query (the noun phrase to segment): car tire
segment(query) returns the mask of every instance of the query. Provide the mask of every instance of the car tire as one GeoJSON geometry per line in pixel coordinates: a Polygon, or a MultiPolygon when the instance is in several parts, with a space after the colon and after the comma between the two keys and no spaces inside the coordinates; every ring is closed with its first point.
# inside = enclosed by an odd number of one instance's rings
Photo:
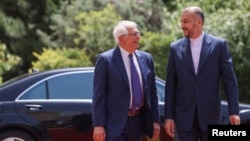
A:
{"type": "Polygon", "coordinates": [[[15,130],[8,130],[10,131],[5,131],[1,133],[0,134],[0,141],[35,141],[35,139],[33,137],[26,133],[21,131],[15,130]]]}

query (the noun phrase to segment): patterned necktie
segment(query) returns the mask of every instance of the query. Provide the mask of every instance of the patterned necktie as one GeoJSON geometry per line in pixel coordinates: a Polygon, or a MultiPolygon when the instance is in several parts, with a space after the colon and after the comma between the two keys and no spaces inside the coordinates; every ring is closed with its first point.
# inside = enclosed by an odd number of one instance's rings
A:
{"type": "Polygon", "coordinates": [[[133,60],[133,55],[131,54],[129,54],[130,62],[131,78],[132,91],[133,99],[132,107],[132,111],[136,111],[136,107],[137,108],[141,107],[142,103],[142,90],[139,78],[139,76],[134,63],[133,60]]]}

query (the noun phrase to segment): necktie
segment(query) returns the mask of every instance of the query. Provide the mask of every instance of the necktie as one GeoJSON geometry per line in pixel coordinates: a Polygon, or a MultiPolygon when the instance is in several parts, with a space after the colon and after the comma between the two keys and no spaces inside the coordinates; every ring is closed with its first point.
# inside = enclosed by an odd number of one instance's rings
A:
{"type": "Polygon", "coordinates": [[[130,61],[131,77],[132,93],[133,98],[132,107],[132,111],[136,111],[136,108],[139,108],[142,104],[142,90],[139,78],[139,76],[134,63],[133,60],[133,55],[131,54],[129,54],[130,61]]]}

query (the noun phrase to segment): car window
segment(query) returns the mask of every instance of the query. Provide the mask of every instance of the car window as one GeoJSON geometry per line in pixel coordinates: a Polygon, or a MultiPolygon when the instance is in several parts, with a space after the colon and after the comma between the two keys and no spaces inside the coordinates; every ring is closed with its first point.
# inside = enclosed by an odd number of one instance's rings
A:
{"type": "MultiPolygon", "coordinates": [[[[78,73],[61,75],[56,77],[53,77],[47,80],[40,83],[34,87],[23,94],[23,95],[19,98],[23,100],[34,99],[92,99],[93,89],[93,79],[94,75],[92,71],[87,73],[78,73]]],[[[164,102],[165,89],[164,85],[165,84],[160,81],[156,80],[156,84],[158,97],[160,102],[164,102]]]]}
{"type": "Polygon", "coordinates": [[[22,96],[20,99],[24,99],[22,100],[27,99],[46,99],[46,87],[45,82],[42,83],[36,86],[32,89],[27,92],[23,95],[22,96]]]}
{"type": "Polygon", "coordinates": [[[46,97],[49,99],[90,99],[92,98],[93,88],[93,74],[94,73],[91,72],[87,73],[79,73],[63,75],[57,76],[58,77],[53,77],[45,81],[34,87],[25,93],[20,99],[45,99],[46,97]],[[48,88],[47,90],[45,89],[48,88]]]}
{"type": "Polygon", "coordinates": [[[80,74],[74,74],[62,76],[49,80],[48,83],[49,93],[50,99],[90,99],[92,98],[93,88],[93,73],[82,73],[80,74]]]}

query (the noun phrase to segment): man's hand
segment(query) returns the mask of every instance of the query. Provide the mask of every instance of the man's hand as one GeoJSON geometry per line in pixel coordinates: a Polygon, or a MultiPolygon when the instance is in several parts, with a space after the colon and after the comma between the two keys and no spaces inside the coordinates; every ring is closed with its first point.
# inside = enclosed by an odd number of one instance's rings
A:
{"type": "Polygon", "coordinates": [[[231,126],[232,125],[240,125],[240,117],[237,115],[230,115],[229,118],[231,126]]]}
{"type": "Polygon", "coordinates": [[[153,129],[154,127],[153,131],[154,129],[153,134],[152,140],[156,140],[158,137],[160,133],[160,124],[156,122],[153,123],[153,129]]]}
{"type": "Polygon", "coordinates": [[[93,135],[93,140],[96,141],[105,141],[106,135],[105,130],[103,126],[98,126],[94,128],[93,135]]]}
{"type": "Polygon", "coordinates": [[[165,130],[168,135],[173,138],[174,138],[175,134],[174,132],[175,130],[175,124],[173,119],[166,119],[165,122],[165,130]]]}

